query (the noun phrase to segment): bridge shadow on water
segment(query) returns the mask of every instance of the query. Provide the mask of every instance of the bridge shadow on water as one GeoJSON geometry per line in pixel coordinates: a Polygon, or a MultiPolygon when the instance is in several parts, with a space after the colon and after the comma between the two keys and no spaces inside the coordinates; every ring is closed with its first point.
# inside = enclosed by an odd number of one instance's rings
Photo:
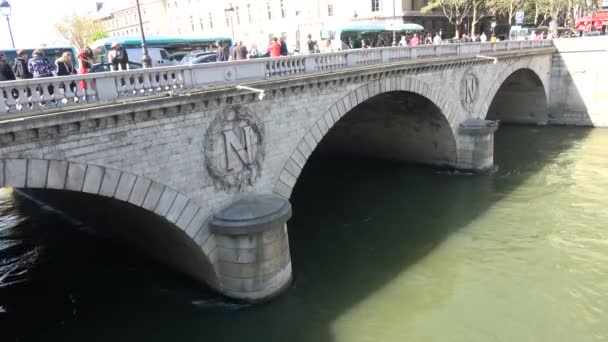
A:
{"type": "MultiPolygon", "coordinates": [[[[290,224],[290,240],[296,280],[293,291],[312,291],[303,295],[311,301],[304,304],[311,309],[308,313],[298,312],[297,341],[334,341],[333,326],[335,322],[365,299],[386,287],[393,279],[424,258],[451,235],[486,213],[494,205],[552,162],[559,155],[587,136],[590,129],[517,127],[506,127],[496,135],[496,172],[484,175],[464,175],[422,166],[372,163],[362,160],[338,160],[316,156],[306,169],[292,197],[294,216],[290,224]],[[318,329],[318,321],[326,322],[324,329],[318,329]],[[314,324],[307,326],[309,318],[314,317],[314,324]]],[[[434,298],[439,304],[443,298],[434,298]]]]}
{"type": "MultiPolygon", "coordinates": [[[[342,160],[315,152],[300,177],[291,200],[295,214],[288,224],[294,273],[294,285],[278,298],[268,303],[251,306],[232,304],[212,293],[201,290],[198,284],[143,258],[123,245],[83,232],[79,226],[49,214],[31,214],[37,218],[20,222],[24,232],[39,233],[44,229],[59,229],[59,233],[47,231],[46,248],[54,251],[54,258],[40,263],[33,272],[34,280],[15,288],[0,288],[0,305],[6,313],[0,319],[6,341],[52,341],[204,341],[336,341],[335,324],[363,301],[372,296],[431,253],[450,236],[473,221],[524,183],[589,134],[589,129],[569,128],[504,127],[496,133],[495,152],[496,173],[481,175],[464,175],[429,167],[352,159],[342,160]]],[[[21,199],[18,210],[25,213],[35,211],[27,200],[21,199]]]]}

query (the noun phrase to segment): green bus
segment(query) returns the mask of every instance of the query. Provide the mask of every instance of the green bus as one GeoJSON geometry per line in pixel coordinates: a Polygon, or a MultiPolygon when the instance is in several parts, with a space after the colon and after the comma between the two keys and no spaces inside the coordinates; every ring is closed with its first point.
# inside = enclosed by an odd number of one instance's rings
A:
{"type": "MultiPolygon", "coordinates": [[[[159,64],[170,65],[172,60],[172,53],[187,52],[198,50],[206,51],[213,50],[217,41],[223,41],[232,44],[232,39],[228,37],[218,36],[185,37],[181,36],[152,36],[146,38],[146,42],[149,52],[149,54],[153,61],[153,66],[159,64]]],[[[106,38],[95,41],[91,46],[95,55],[96,62],[105,62],[109,50],[112,43],[117,42],[121,44],[121,46],[127,50],[130,60],[134,62],[139,62],[141,58],[141,36],[120,36],[106,38]]]]}
{"type": "MultiPolygon", "coordinates": [[[[76,57],[77,52],[74,47],[66,46],[61,47],[48,47],[40,48],[51,63],[53,65],[55,65],[55,60],[62,56],[63,52],[70,52],[73,64],[76,70],[78,67],[78,61],[76,57]]],[[[0,54],[5,54],[8,63],[12,68],[14,65],[14,61],[17,57],[17,49],[1,49],[0,54]]],[[[29,48],[23,49],[27,54],[30,59],[34,50],[33,48],[29,48]]]]}
{"type": "Polygon", "coordinates": [[[369,47],[381,46],[384,40],[384,46],[391,46],[393,38],[393,30],[395,31],[397,43],[403,35],[410,37],[415,33],[421,33],[425,30],[421,25],[410,23],[403,23],[397,24],[394,28],[385,22],[379,21],[353,21],[337,27],[321,31],[321,39],[325,41],[326,48],[328,40],[333,50],[343,50],[355,48],[361,48],[362,40],[366,40],[369,47]]]}

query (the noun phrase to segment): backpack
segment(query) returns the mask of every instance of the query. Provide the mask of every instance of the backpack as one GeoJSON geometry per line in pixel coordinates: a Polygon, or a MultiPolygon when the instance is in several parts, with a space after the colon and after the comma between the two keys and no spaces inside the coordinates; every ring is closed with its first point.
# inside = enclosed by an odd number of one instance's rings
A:
{"type": "Polygon", "coordinates": [[[32,76],[28,69],[27,62],[24,60],[19,58],[15,58],[15,63],[13,67],[13,71],[16,77],[20,79],[27,79],[32,78],[32,76]]]}

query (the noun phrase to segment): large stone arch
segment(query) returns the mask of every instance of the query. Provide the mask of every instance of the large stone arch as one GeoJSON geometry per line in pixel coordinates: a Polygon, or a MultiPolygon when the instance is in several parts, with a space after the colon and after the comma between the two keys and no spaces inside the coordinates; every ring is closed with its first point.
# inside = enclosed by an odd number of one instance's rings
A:
{"type": "Polygon", "coordinates": [[[198,256],[205,264],[205,269],[199,274],[188,274],[214,288],[218,287],[217,277],[215,273],[216,255],[216,241],[207,224],[207,212],[186,195],[170,187],[145,177],[103,166],[62,160],[32,159],[0,159],[0,187],[9,187],[29,189],[43,189],[71,191],[111,198],[134,205],[163,218],[172,224],[180,231],[186,242],[192,243],[200,248],[191,248],[203,254],[198,256]]]}
{"type": "Polygon", "coordinates": [[[462,120],[461,116],[460,107],[445,97],[438,87],[433,87],[421,80],[410,77],[388,77],[367,83],[348,93],[337,101],[310,127],[291,154],[285,163],[274,186],[273,193],[282,197],[289,199],[296,182],[308,159],[317,146],[332,127],[345,115],[352,109],[361,103],[378,95],[390,92],[401,91],[414,93],[426,98],[437,106],[449,124],[454,141],[454,145],[457,146],[456,134],[458,126],[462,120]]]}
{"type": "Polygon", "coordinates": [[[535,58],[528,58],[526,59],[518,59],[510,64],[495,78],[478,110],[476,112],[477,118],[484,119],[487,115],[491,105],[500,88],[503,84],[511,75],[520,70],[528,70],[534,74],[541,81],[547,101],[549,98],[550,87],[549,82],[551,64],[543,63],[535,63],[535,58]],[[548,68],[543,71],[543,67],[548,68]],[[544,74],[547,77],[543,77],[544,74]]]}

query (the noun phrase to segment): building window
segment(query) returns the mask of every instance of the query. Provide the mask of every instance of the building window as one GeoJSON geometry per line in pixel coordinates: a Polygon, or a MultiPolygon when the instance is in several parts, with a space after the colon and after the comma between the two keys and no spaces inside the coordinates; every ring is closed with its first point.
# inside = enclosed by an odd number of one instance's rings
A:
{"type": "Polygon", "coordinates": [[[194,20],[193,21],[193,16],[190,16],[190,21],[192,33],[193,32],[195,31],[194,20]]]}
{"type": "Polygon", "coordinates": [[[272,20],[271,5],[271,1],[269,0],[267,0],[266,5],[267,6],[268,20],[272,20]]]}
{"type": "Polygon", "coordinates": [[[228,12],[226,11],[225,13],[226,27],[230,27],[230,20],[228,12]]]}
{"type": "Polygon", "coordinates": [[[380,0],[371,0],[371,10],[372,12],[376,12],[380,11],[380,0]]]}
{"type": "Polygon", "coordinates": [[[286,8],[285,10],[284,0],[280,0],[280,4],[281,16],[283,18],[285,18],[286,14],[286,8]]]}
{"type": "Polygon", "coordinates": [[[333,4],[329,3],[328,6],[328,16],[332,16],[334,15],[333,4]]]}
{"type": "Polygon", "coordinates": [[[253,23],[252,22],[251,9],[251,4],[247,4],[247,11],[249,24],[253,23]]]}
{"type": "Polygon", "coordinates": [[[174,3],[174,7],[177,8],[178,7],[177,2],[176,0],[174,3]]]}
{"type": "Polygon", "coordinates": [[[240,17],[239,8],[237,5],[235,8],[236,17],[237,25],[240,25],[240,17]]]}
{"type": "Polygon", "coordinates": [[[199,18],[200,27],[201,31],[204,31],[203,19],[201,18],[199,18]]]}
{"type": "Polygon", "coordinates": [[[209,14],[209,19],[210,29],[213,30],[213,20],[211,12],[209,14]]]}

